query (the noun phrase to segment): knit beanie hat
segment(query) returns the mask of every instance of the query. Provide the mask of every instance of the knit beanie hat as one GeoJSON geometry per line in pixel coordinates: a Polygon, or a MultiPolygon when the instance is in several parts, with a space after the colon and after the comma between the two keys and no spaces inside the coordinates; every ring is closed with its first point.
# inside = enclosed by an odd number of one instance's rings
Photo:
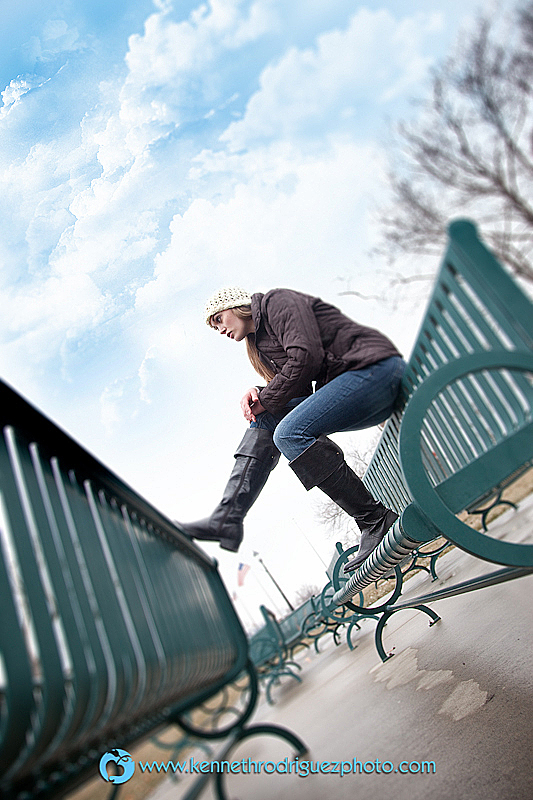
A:
{"type": "Polygon", "coordinates": [[[220,289],[207,302],[204,311],[204,317],[206,324],[210,324],[210,320],[212,316],[224,310],[246,305],[250,305],[251,301],[251,295],[239,288],[235,287],[220,289]]]}

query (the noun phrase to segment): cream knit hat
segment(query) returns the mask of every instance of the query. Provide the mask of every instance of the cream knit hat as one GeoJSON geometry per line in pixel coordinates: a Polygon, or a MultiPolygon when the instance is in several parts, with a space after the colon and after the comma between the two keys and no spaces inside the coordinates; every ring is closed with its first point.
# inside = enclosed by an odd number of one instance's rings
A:
{"type": "Polygon", "coordinates": [[[206,324],[210,324],[210,320],[212,316],[224,310],[246,305],[250,305],[252,296],[245,291],[237,287],[231,287],[222,289],[216,292],[207,302],[204,311],[204,317],[206,324]]]}

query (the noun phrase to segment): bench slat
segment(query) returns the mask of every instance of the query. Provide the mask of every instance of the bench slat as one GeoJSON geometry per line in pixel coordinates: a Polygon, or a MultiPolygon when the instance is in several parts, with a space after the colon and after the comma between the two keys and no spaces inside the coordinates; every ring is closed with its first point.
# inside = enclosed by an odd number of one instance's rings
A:
{"type": "Polygon", "coordinates": [[[533,437],[533,422],[519,431],[500,442],[487,452],[480,456],[473,462],[464,467],[445,481],[436,486],[436,490],[443,501],[450,509],[456,513],[463,511],[471,502],[471,497],[481,497],[486,490],[487,482],[497,485],[501,483],[513,472],[533,459],[532,447],[533,437]]]}
{"type": "Polygon", "coordinates": [[[478,237],[475,227],[470,221],[458,220],[450,224],[449,260],[457,261],[459,265],[457,269],[471,287],[474,297],[483,298],[482,305],[487,309],[487,313],[496,321],[496,325],[504,330],[511,343],[533,351],[533,321],[530,301],[506,271],[501,266],[492,253],[483,244],[478,237]]]}
{"type": "MultiPolygon", "coordinates": [[[[458,356],[489,349],[481,337],[476,337],[473,327],[478,320],[464,319],[453,303],[449,301],[446,305],[446,310],[449,314],[451,319],[450,335],[458,345],[458,356]],[[460,334],[463,341],[458,338],[460,334]]],[[[512,424],[512,420],[508,406],[502,400],[494,385],[494,381],[489,378],[478,377],[477,381],[488,401],[486,409],[490,414],[495,424],[503,424],[504,429],[512,424]]],[[[501,347],[503,343],[497,341],[496,347],[501,347]]]]}

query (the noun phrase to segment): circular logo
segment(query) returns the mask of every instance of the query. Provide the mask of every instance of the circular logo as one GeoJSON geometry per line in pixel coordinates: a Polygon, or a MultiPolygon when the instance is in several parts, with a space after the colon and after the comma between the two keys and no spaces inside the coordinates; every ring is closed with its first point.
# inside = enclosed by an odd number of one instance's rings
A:
{"type": "Polygon", "coordinates": [[[114,784],[122,784],[126,782],[133,776],[135,769],[135,763],[132,759],[129,753],[121,749],[113,749],[102,756],[99,763],[100,774],[105,780],[114,784]],[[109,775],[107,771],[107,765],[112,761],[123,769],[122,774],[116,775],[109,775]]]}

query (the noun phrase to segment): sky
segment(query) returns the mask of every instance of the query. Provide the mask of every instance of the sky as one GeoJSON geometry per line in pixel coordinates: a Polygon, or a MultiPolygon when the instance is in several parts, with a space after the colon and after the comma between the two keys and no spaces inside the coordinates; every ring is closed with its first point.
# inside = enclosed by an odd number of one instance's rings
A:
{"type": "MultiPolygon", "coordinates": [[[[475,24],[478,0],[381,0],[366,4],[351,0],[152,0],[24,0],[2,4],[0,38],[0,200],[3,230],[0,239],[0,377],[33,403],[171,519],[191,521],[208,515],[220,498],[246,425],[239,409],[240,398],[257,380],[242,345],[219,337],[203,323],[205,299],[222,286],[240,286],[252,293],[282,286],[321,296],[355,319],[385,331],[408,357],[430,285],[422,280],[398,295],[388,291],[390,268],[369,254],[380,238],[376,210],[387,202],[387,163],[391,124],[417,113],[411,100],[427,92],[430,70],[449,53],[459,33],[475,24]],[[365,299],[346,290],[386,300],[365,299]]],[[[291,600],[303,585],[322,585],[336,539],[318,519],[319,489],[307,494],[285,462],[278,466],[245,522],[246,538],[237,556],[208,543],[245,625],[256,619],[261,601],[280,614],[285,604],[254,555],[258,553],[291,600]],[[236,584],[238,562],[251,565],[242,588],[236,584]]],[[[411,274],[434,272],[439,264],[416,262],[401,264],[411,274]]],[[[348,449],[363,446],[365,438],[344,434],[336,440],[348,449]]]]}

